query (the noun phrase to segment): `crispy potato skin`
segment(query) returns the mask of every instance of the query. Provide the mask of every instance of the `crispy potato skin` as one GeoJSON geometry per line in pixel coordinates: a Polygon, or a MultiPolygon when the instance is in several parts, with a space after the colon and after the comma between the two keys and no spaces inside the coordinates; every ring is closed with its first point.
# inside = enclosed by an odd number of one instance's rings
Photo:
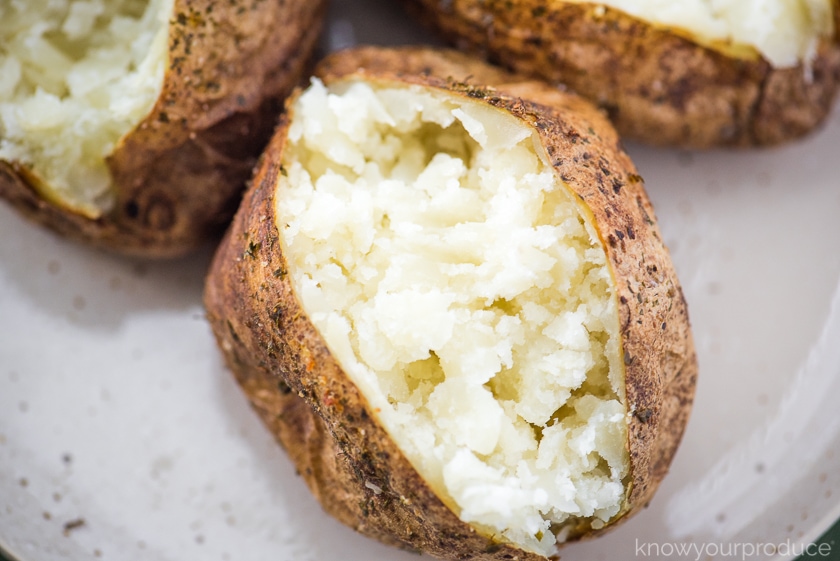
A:
{"type": "MultiPolygon", "coordinates": [[[[733,58],[664,29],[653,26],[614,9],[588,3],[576,4],[538,0],[406,0],[409,10],[460,48],[476,52],[503,66],[565,86],[605,108],[622,137],[652,144],[696,148],[773,145],[800,137],[821,124],[832,107],[840,81],[840,43],[837,37],[822,42],[810,67],[776,68],[757,56],[750,60],[733,58]]],[[[840,19],[838,2],[834,2],[835,20],[840,19]]]]}
{"type": "Polygon", "coordinates": [[[0,195],[27,216],[65,236],[122,253],[150,257],[167,257],[183,254],[223,231],[236,209],[244,186],[273,130],[285,96],[296,86],[308,65],[318,37],[324,10],[324,0],[232,0],[220,3],[214,0],[176,0],[170,23],[169,62],[160,96],[150,114],[131,132],[125,136],[107,160],[118,197],[112,212],[94,220],[43,199],[34,188],[33,175],[17,163],[0,161],[0,195]]]}
{"type": "MultiPolygon", "coordinates": [[[[257,412],[288,452],[316,498],[329,513],[362,533],[391,544],[448,559],[544,559],[479,534],[447,508],[421,478],[377,421],[375,412],[340,367],[304,311],[293,289],[275,221],[275,191],[290,118],[284,117],[261,162],[252,185],[211,265],[205,292],[207,315],[225,358],[257,412]]],[[[556,170],[595,218],[616,279],[626,368],[627,396],[634,412],[629,418],[629,446],[632,474],[625,516],[646,505],[668,468],[691,410],[697,367],[684,299],[641,182],[607,120],[590,103],[537,82],[528,82],[451,51],[363,48],[334,55],[319,66],[318,75],[327,83],[354,77],[387,84],[415,84],[483,101],[506,110],[531,124],[539,133],[556,170]],[[497,83],[498,90],[468,84],[497,83]],[[541,104],[518,99],[526,94],[541,104]]],[[[584,523],[578,529],[578,538],[591,533],[584,523]]]]}

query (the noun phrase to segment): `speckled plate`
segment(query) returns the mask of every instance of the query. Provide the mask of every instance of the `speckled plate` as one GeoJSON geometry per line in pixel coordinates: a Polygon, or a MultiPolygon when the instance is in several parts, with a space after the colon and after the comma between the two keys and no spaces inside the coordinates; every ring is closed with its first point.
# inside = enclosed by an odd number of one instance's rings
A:
{"type": "MultiPolygon", "coordinates": [[[[200,291],[211,248],[185,261],[145,263],[98,253],[60,239],[21,220],[5,206],[0,206],[0,547],[22,561],[159,560],[415,560],[419,557],[363,539],[323,514],[283,454],[257,420],[223,366],[203,317],[200,291]]],[[[643,558],[685,558],[733,558],[733,550],[753,559],[790,559],[840,517],[840,418],[835,401],[840,394],[840,180],[835,169],[840,143],[840,114],[835,114],[825,129],[800,143],[769,151],[694,153],[629,146],[647,184],[688,298],[702,366],[695,411],[672,470],[649,509],[604,538],[567,547],[562,557],[579,560],[643,558]]],[[[363,42],[395,43],[427,40],[390,1],[335,1],[327,49],[363,42]]]]}

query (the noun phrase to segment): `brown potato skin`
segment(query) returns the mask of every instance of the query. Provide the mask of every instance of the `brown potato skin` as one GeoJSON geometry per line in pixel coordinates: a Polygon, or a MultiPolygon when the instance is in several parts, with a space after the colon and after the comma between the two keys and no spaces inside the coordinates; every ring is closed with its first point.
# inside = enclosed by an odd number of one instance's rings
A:
{"type": "MultiPolygon", "coordinates": [[[[459,48],[479,53],[502,66],[567,87],[606,109],[622,137],[656,145],[696,148],[774,145],[800,137],[819,126],[830,111],[840,83],[840,40],[837,35],[822,42],[811,68],[812,80],[803,65],[790,68],[776,68],[757,55],[750,59],[734,58],[662,28],[656,27],[617,10],[588,3],[547,2],[543,0],[405,0],[410,11],[459,48]]],[[[839,2],[834,2],[835,21],[840,19],[839,2]]]]}
{"type": "Polygon", "coordinates": [[[131,132],[125,135],[107,161],[118,197],[112,212],[93,220],[45,199],[34,189],[35,179],[20,163],[0,161],[0,198],[5,198],[23,214],[65,236],[122,253],[150,257],[178,256],[222,233],[234,213],[258,157],[270,137],[282,108],[282,100],[298,83],[308,66],[324,14],[324,0],[228,0],[176,0],[170,23],[169,62],[160,96],[150,114],[131,132]]]}
{"type": "MultiPolygon", "coordinates": [[[[269,145],[245,198],[211,265],[205,291],[207,315],[226,360],[257,412],[289,453],[308,486],[327,512],[360,532],[384,542],[446,559],[539,560],[543,557],[481,535],[451,512],[427,485],[376,420],[376,413],[338,364],[302,308],[293,289],[275,221],[275,193],[290,116],[286,115],[269,145]],[[376,493],[366,483],[382,488],[376,493]]],[[[323,62],[316,73],[327,83],[352,77],[387,84],[414,84],[488,102],[527,121],[538,131],[557,172],[594,215],[616,280],[626,369],[627,397],[634,413],[629,419],[630,490],[623,518],[647,504],[667,469],[683,432],[691,408],[697,370],[686,305],[639,176],[606,119],[590,103],[537,82],[528,82],[455,52],[418,48],[387,49],[364,48],[336,54],[323,62]],[[529,95],[547,105],[539,105],[506,94],[529,95]],[[498,89],[470,85],[496,81],[498,89]]],[[[583,523],[574,538],[591,533],[583,523]]]]}

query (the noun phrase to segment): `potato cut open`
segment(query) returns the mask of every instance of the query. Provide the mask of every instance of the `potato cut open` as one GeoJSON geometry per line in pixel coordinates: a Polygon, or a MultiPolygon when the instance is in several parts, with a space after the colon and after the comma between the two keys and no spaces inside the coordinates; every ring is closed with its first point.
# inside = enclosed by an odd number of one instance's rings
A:
{"type": "MultiPolygon", "coordinates": [[[[598,4],[615,8],[652,24],[680,29],[688,33],[699,43],[737,53],[745,47],[753,48],[777,68],[791,67],[814,57],[820,40],[830,36],[833,30],[833,8],[831,0],[768,0],[756,1],[734,0],[683,0],[676,2],[669,0],[602,0],[598,4]]],[[[566,0],[572,3],[590,3],[590,0],[566,0]]]]}
{"type": "Polygon", "coordinates": [[[35,177],[33,182],[46,198],[92,218],[102,215],[113,203],[111,180],[105,160],[123,136],[132,130],[151,110],[160,93],[167,63],[169,18],[173,8],[173,0],[8,0],[0,3],[0,159],[25,165],[35,177]]]}
{"type": "Polygon", "coordinates": [[[316,80],[294,103],[276,196],[276,219],[292,282],[306,313],[393,440],[434,491],[459,517],[488,535],[533,552],[551,554],[571,523],[583,520],[598,529],[622,511],[626,499],[629,468],[625,383],[614,281],[602,243],[588,213],[551,167],[535,130],[507,112],[463,96],[417,86],[347,80],[326,87],[316,80]]]}

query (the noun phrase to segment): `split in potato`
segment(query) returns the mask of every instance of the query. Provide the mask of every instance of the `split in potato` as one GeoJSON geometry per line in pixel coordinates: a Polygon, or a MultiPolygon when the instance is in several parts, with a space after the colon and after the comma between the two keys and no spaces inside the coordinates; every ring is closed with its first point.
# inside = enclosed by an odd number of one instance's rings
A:
{"type": "Polygon", "coordinates": [[[316,41],[324,4],[319,1],[270,2],[158,0],[13,0],[0,5],[0,195],[25,214],[60,233],[121,252],[153,256],[179,255],[203,242],[226,226],[258,155],[270,135],[283,98],[298,82],[316,41]]]}
{"type": "Polygon", "coordinates": [[[500,71],[449,51],[369,48],[345,52],[324,61],[310,90],[295,96],[210,270],[205,297],[208,315],[227,360],[257,410],[287,450],[325,509],[356,529],[381,540],[446,558],[538,558],[553,554],[559,544],[612,526],[648,502],[674,454],[691,406],[696,366],[685,304],[640,180],[605,118],[581,99],[500,71]]]}
{"type": "Polygon", "coordinates": [[[159,95],[167,62],[167,21],[172,11],[172,0],[95,2],[39,2],[29,0],[23,10],[18,2],[0,8],[0,42],[6,52],[2,62],[0,86],[0,129],[3,139],[0,149],[0,159],[29,163],[32,174],[38,176],[43,196],[91,218],[97,218],[113,208],[114,196],[105,157],[113,151],[118,141],[149,113],[159,95]]]}
{"type": "MultiPolygon", "coordinates": [[[[742,0],[721,0],[711,3],[704,0],[681,0],[677,2],[657,0],[602,0],[596,4],[616,9],[659,28],[669,29],[678,34],[683,34],[698,43],[726,53],[739,54],[746,58],[760,56],[777,68],[792,67],[814,58],[819,41],[834,35],[833,16],[833,0],[776,0],[757,2],[746,2],[742,0]]],[[[588,4],[588,0],[566,0],[571,4],[588,4]]]]}
{"type": "Polygon", "coordinates": [[[502,110],[455,94],[416,87],[374,85],[354,80],[327,89],[318,81],[289,108],[293,118],[282,163],[285,173],[277,184],[276,217],[292,283],[306,313],[347,375],[362,391],[383,427],[431,487],[462,519],[523,548],[549,555],[555,546],[555,534],[570,517],[591,518],[595,527],[606,525],[623,507],[628,469],[625,396],[618,330],[618,308],[604,250],[593,225],[585,220],[574,197],[554,173],[533,129],[502,110]]]}

